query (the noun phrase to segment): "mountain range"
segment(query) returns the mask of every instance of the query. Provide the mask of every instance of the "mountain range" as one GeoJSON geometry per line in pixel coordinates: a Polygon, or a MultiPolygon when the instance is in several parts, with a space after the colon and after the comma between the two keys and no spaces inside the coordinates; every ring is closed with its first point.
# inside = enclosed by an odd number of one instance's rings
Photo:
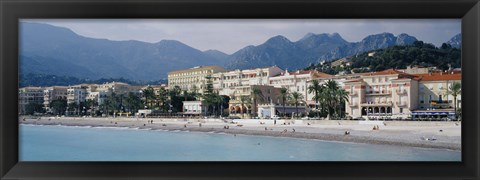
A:
{"type": "MultiPolygon", "coordinates": [[[[384,33],[371,35],[358,42],[349,42],[343,39],[338,33],[328,34],[317,34],[309,33],[299,40],[294,42],[282,36],[275,36],[269,39],[264,43],[257,46],[247,46],[230,55],[217,50],[200,51],[181,42],[173,40],[165,40],[155,43],[150,43],[138,41],[115,41],[104,39],[96,39],[81,36],[66,28],[37,23],[21,22],[20,27],[20,73],[47,74],[93,79],[110,78],[124,78],[134,80],[157,80],[166,78],[168,72],[170,71],[204,65],[218,65],[230,69],[243,69],[276,65],[282,68],[293,70],[303,68],[313,63],[315,64],[322,60],[331,60],[368,51],[399,45],[406,45],[411,44],[418,39],[407,34],[394,35],[390,33],[384,33]]],[[[453,39],[450,45],[461,42],[461,38],[453,39]]]]}

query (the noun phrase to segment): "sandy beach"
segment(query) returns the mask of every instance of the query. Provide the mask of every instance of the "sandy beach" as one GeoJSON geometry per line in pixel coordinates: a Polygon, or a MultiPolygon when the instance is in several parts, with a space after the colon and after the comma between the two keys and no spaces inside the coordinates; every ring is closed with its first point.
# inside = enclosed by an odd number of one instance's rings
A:
{"type": "Polygon", "coordinates": [[[332,141],[337,141],[376,144],[383,144],[442,149],[461,150],[461,122],[432,122],[402,121],[368,122],[341,120],[277,120],[275,125],[273,120],[234,120],[208,119],[191,119],[187,118],[175,119],[143,118],[119,118],[63,117],[19,117],[19,123],[24,124],[51,125],[80,126],[105,127],[125,127],[156,130],[154,129],[225,133],[233,135],[239,134],[282,137],[302,138],[332,141]],[[379,130],[373,130],[373,126],[378,126],[379,130]],[[344,135],[347,130],[350,135],[344,135]]]}

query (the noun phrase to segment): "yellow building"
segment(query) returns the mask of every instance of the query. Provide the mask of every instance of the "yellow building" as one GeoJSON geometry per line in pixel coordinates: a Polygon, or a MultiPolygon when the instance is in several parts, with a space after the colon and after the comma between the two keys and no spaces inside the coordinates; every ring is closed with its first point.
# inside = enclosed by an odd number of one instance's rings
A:
{"type": "Polygon", "coordinates": [[[192,91],[192,89],[197,88],[199,93],[203,93],[206,83],[206,77],[219,72],[223,72],[227,71],[223,68],[219,66],[199,66],[197,67],[196,67],[174,71],[168,73],[168,87],[172,88],[176,86],[180,87],[183,90],[192,91]]]}
{"type": "MultiPolygon", "coordinates": [[[[420,78],[419,91],[419,109],[425,110],[442,109],[454,109],[454,97],[448,94],[453,83],[461,83],[461,72],[452,72],[448,73],[442,72],[444,73],[439,73],[417,74],[420,78]]],[[[457,95],[457,101],[458,107],[461,107],[461,95],[457,95]]]]}

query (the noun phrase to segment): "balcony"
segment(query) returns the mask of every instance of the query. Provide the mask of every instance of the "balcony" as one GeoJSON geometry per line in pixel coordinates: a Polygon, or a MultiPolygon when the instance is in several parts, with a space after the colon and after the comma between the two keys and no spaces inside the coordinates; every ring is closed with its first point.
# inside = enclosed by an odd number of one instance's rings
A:
{"type": "Polygon", "coordinates": [[[390,101],[384,101],[380,102],[362,102],[361,106],[367,107],[376,106],[391,106],[394,104],[390,101]]]}
{"type": "Polygon", "coordinates": [[[407,91],[405,89],[401,90],[400,89],[396,90],[396,93],[399,94],[407,94],[407,91]]]}
{"type": "Polygon", "coordinates": [[[407,103],[405,102],[396,102],[396,105],[399,107],[403,107],[407,106],[407,103]]]}
{"type": "Polygon", "coordinates": [[[367,90],[366,95],[373,96],[378,96],[387,95],[391,95],[391,91],[385,90],[381,90],[383,91],[368,91],[367,90]]]}

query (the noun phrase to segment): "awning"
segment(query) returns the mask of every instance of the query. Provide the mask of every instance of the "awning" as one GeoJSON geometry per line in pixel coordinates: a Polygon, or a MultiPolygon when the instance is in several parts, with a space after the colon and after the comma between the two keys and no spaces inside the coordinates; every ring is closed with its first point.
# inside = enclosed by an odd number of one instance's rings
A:
{"type": "Polygon", "coordinates": [[[412,112],[412,115],[455,115],[455,113],[453,112],[412,112]]]}

